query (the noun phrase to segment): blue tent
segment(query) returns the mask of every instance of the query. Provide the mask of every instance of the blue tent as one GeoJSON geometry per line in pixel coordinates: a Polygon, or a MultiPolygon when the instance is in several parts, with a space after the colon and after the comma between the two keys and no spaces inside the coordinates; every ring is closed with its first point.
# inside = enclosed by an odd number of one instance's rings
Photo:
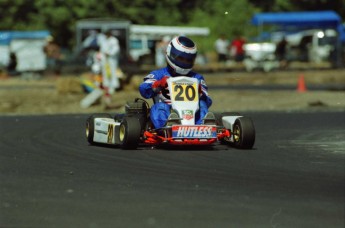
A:
{"type": "MultiPolygon", "coordinates": [[[[275,13],[271,12],[267,13],[260,13],[256,14],[252,17],[251,24],[258,26],[262,30],[262,25],[274,25],[278,26],[283,30],[288,31],[293,29],[295,30],[312,29],[334,29],[339,33],[337,44],[336,44],[338,51],[337,57],[337,61],[341,61],[341,55],[342,43],[345,43],[345,31],[344,26],[341,18],[336,12],[332,11],[308,11],[306,12],[279,12],[275,13]]],[[[262,31],[259,32],[262,33],[262,31]]]]}
{"type": "Polygon", "coordinates": [[[50,34],[50,32],[45,30],[40,30],[36,31],[0,31],[0,45],[9,45],[12,39],[43,39],[47,38],[50,34]]]}
{"type": "Polygon", "coordinates": [[[252,24],[257,26],[270,25],[275,25],[280,27],[285,30],[292,30],[289,28],[300,29],[298,30],[305,29],[318,28],[322,29],[331,28],[337,30],[342,41],[345,42],[345,32],[341,17],[337,13],[333,11],[308,11],[306,12],[283,12],[271,13],[273,12],[265,13],[259,13],[254,15],[251,20],[252,24]]]}
{"type": "Polygon", "coordinates": [[[290,12],[268,13],[259,13],[253,16],[252,20],[252,24],[257,25],[278,25],[283,27],[290,26],[297,26],[315,28],[337,28],[338,25],[341,24],[341,18],[336,12],[332,11],[310,11],[308,12],[290,12]]]}

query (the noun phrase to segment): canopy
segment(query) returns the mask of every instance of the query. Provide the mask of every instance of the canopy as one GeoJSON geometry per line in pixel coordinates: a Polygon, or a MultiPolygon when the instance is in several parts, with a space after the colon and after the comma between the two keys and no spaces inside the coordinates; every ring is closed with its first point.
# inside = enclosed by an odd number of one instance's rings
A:
{"type": "Polygon", "coordinates": [[[307,12],[290,12],[268,13],[259,13],[254,15],[251,21],[253,25],[265,25],[263,24],[272,25],[277,25],[285,27],[288,26],[309,27],[316,28],[337,28],[340,23],[341,25],[341,18],[336,12],[332,11],[309,11],[307,12]]]}
{"type": "Polygon", "coordinates": [[[40,30],[36,31],[0,31],[0,45],[9,45],[12,39],[43,39],[47,38],[50,34],[50,32],[45,30],[40,30]]]}
{"type": "Polygon", "coordinates": [[[328,28],[332,28],[338,31],[339,35],[339,39],[341,42],[345,42],[345,27],[342,23],[342,19],[336,12],[332,11],[308,11],[306,12],[293,12],[261,13],[255,14],[252,18],[251,23],[258,26],[267,25],[276,25],[284,28],[288,30],[286,27],[293,27],[300,30],[305,29],[318,28],[323,29],[328,28]]]}
{"type": "Polygon", "coordinates": [[[260,13],[256,14],[252,17],[251,24],[258,26],[261,30],[263,25],[276,25],[282,27],[282,29],[288,31],[290,27],[299,30],[315,28],[324,29],[331,28],[338,31],[338,37],[336,45],[337,49],[337,64],[339,67],[342,58],[341,53],[342,43],[345,43],[345,32],[344,25],[342,25],[342,20],[340,16],[336,12],[332,11],[308,11],[306,12],[294,12],[260,13]]]}

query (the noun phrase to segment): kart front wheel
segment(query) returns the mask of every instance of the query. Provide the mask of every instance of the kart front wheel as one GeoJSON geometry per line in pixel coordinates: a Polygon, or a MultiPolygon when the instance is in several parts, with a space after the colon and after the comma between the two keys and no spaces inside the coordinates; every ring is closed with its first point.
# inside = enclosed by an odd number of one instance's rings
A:
{"type": "Polygon", "coordinates": [[[234,122],[232,134],[234,146],[240,149],[250,149],[253,147],[255,140],[255,130],[254,125],[251,119],[247,117],[241,117],[237,119],[236,118],[235,124],[234,122]]]}
{"type": "Polygon", "coordinates": [[[113,117],[109,114],[105,113],[101,113],[99,114],[94,114],[89,117],[86,121],[86,135],[87,141],[91,144],[95,144],[94,140],[93,139],[94,137],[95,121],[96,118],[111,118],[113,117]]]}
{"type": "Polygon", "coordinates": [[[138,146],[140,141],[141,129],[140,120],[134,117],[127,117],[122,120],[122,121],[120,125],[119,132],[119,138],[120,144],[123,149],[136,149],[138,146]]]}

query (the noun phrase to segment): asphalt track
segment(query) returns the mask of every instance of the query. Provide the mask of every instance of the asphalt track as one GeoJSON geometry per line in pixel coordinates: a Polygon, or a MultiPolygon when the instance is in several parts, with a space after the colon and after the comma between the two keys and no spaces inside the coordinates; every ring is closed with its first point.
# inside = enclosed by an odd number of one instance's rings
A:
{"type": "Polygon", "coordinates": [[[344,227],[344,190],[345,120],[344,112],[284,113],[254,113],[244,113],[251,117],[255,123],[257,134],[254,150],[239,150],[221,145],[190,149],[175,149],[143,147],[134,151],[124,151],[118,148],[89,146],[84,134],[85,115],[22,116],[0,116],[0,227],[211,227],[344,227]]]}

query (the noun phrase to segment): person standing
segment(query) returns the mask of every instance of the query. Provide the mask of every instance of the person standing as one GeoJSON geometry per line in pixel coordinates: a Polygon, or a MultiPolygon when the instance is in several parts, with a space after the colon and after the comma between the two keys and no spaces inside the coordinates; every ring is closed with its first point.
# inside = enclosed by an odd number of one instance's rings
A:
{"type": "Polygon", "coordinates": [[[279,61],[280,65],[281,68],[285,68],[287,65],[287,49],[288,43],[285,37],[283,37],[281,41],[280,40],[276,46],[275,53],[275,55],[277,60],[279,61]]]}
{"type": "Polygon", "coordinates": [[[242,36],[238,35],[231,43],[230,47],[230,51],[231,55],[237,63],[238,62],[242,62],[244,60],[245,56],[244,44],[247,42],[245,40],[242,36]]]}
{"type": "Polygon", "coordinates": [[[227,60],[228,53],[228,49],[229,41],[226,39],[224,34],[221,34],[219,38],[216,40],[215,45],[215,49],[217,53],[218,57],[218,62],[226,62],[227,60]]]}
{"type": "Polygon", "coordinates": [[[13,76],[18,75],[18,73],[16,69],[17,65],[17,57],[15,52],[11,52],[10,55],[9,64],[8,62],[7,69],[7,73],[9,76],[13,76]]]}
{"type": "Polygon", "coordinates": [[[120,87],[120,83],[116,73],[118,67],[119,61],[120,49],[119,40],[115,37],[112,34],[110,30],[109,30],[105,33],[105,37],[102,38],[100,42],[100,47],[102,66],[102,77],[103,87],[104,87],[106,91],[106,95],[110,96],[112,94],[120,87]]]}

